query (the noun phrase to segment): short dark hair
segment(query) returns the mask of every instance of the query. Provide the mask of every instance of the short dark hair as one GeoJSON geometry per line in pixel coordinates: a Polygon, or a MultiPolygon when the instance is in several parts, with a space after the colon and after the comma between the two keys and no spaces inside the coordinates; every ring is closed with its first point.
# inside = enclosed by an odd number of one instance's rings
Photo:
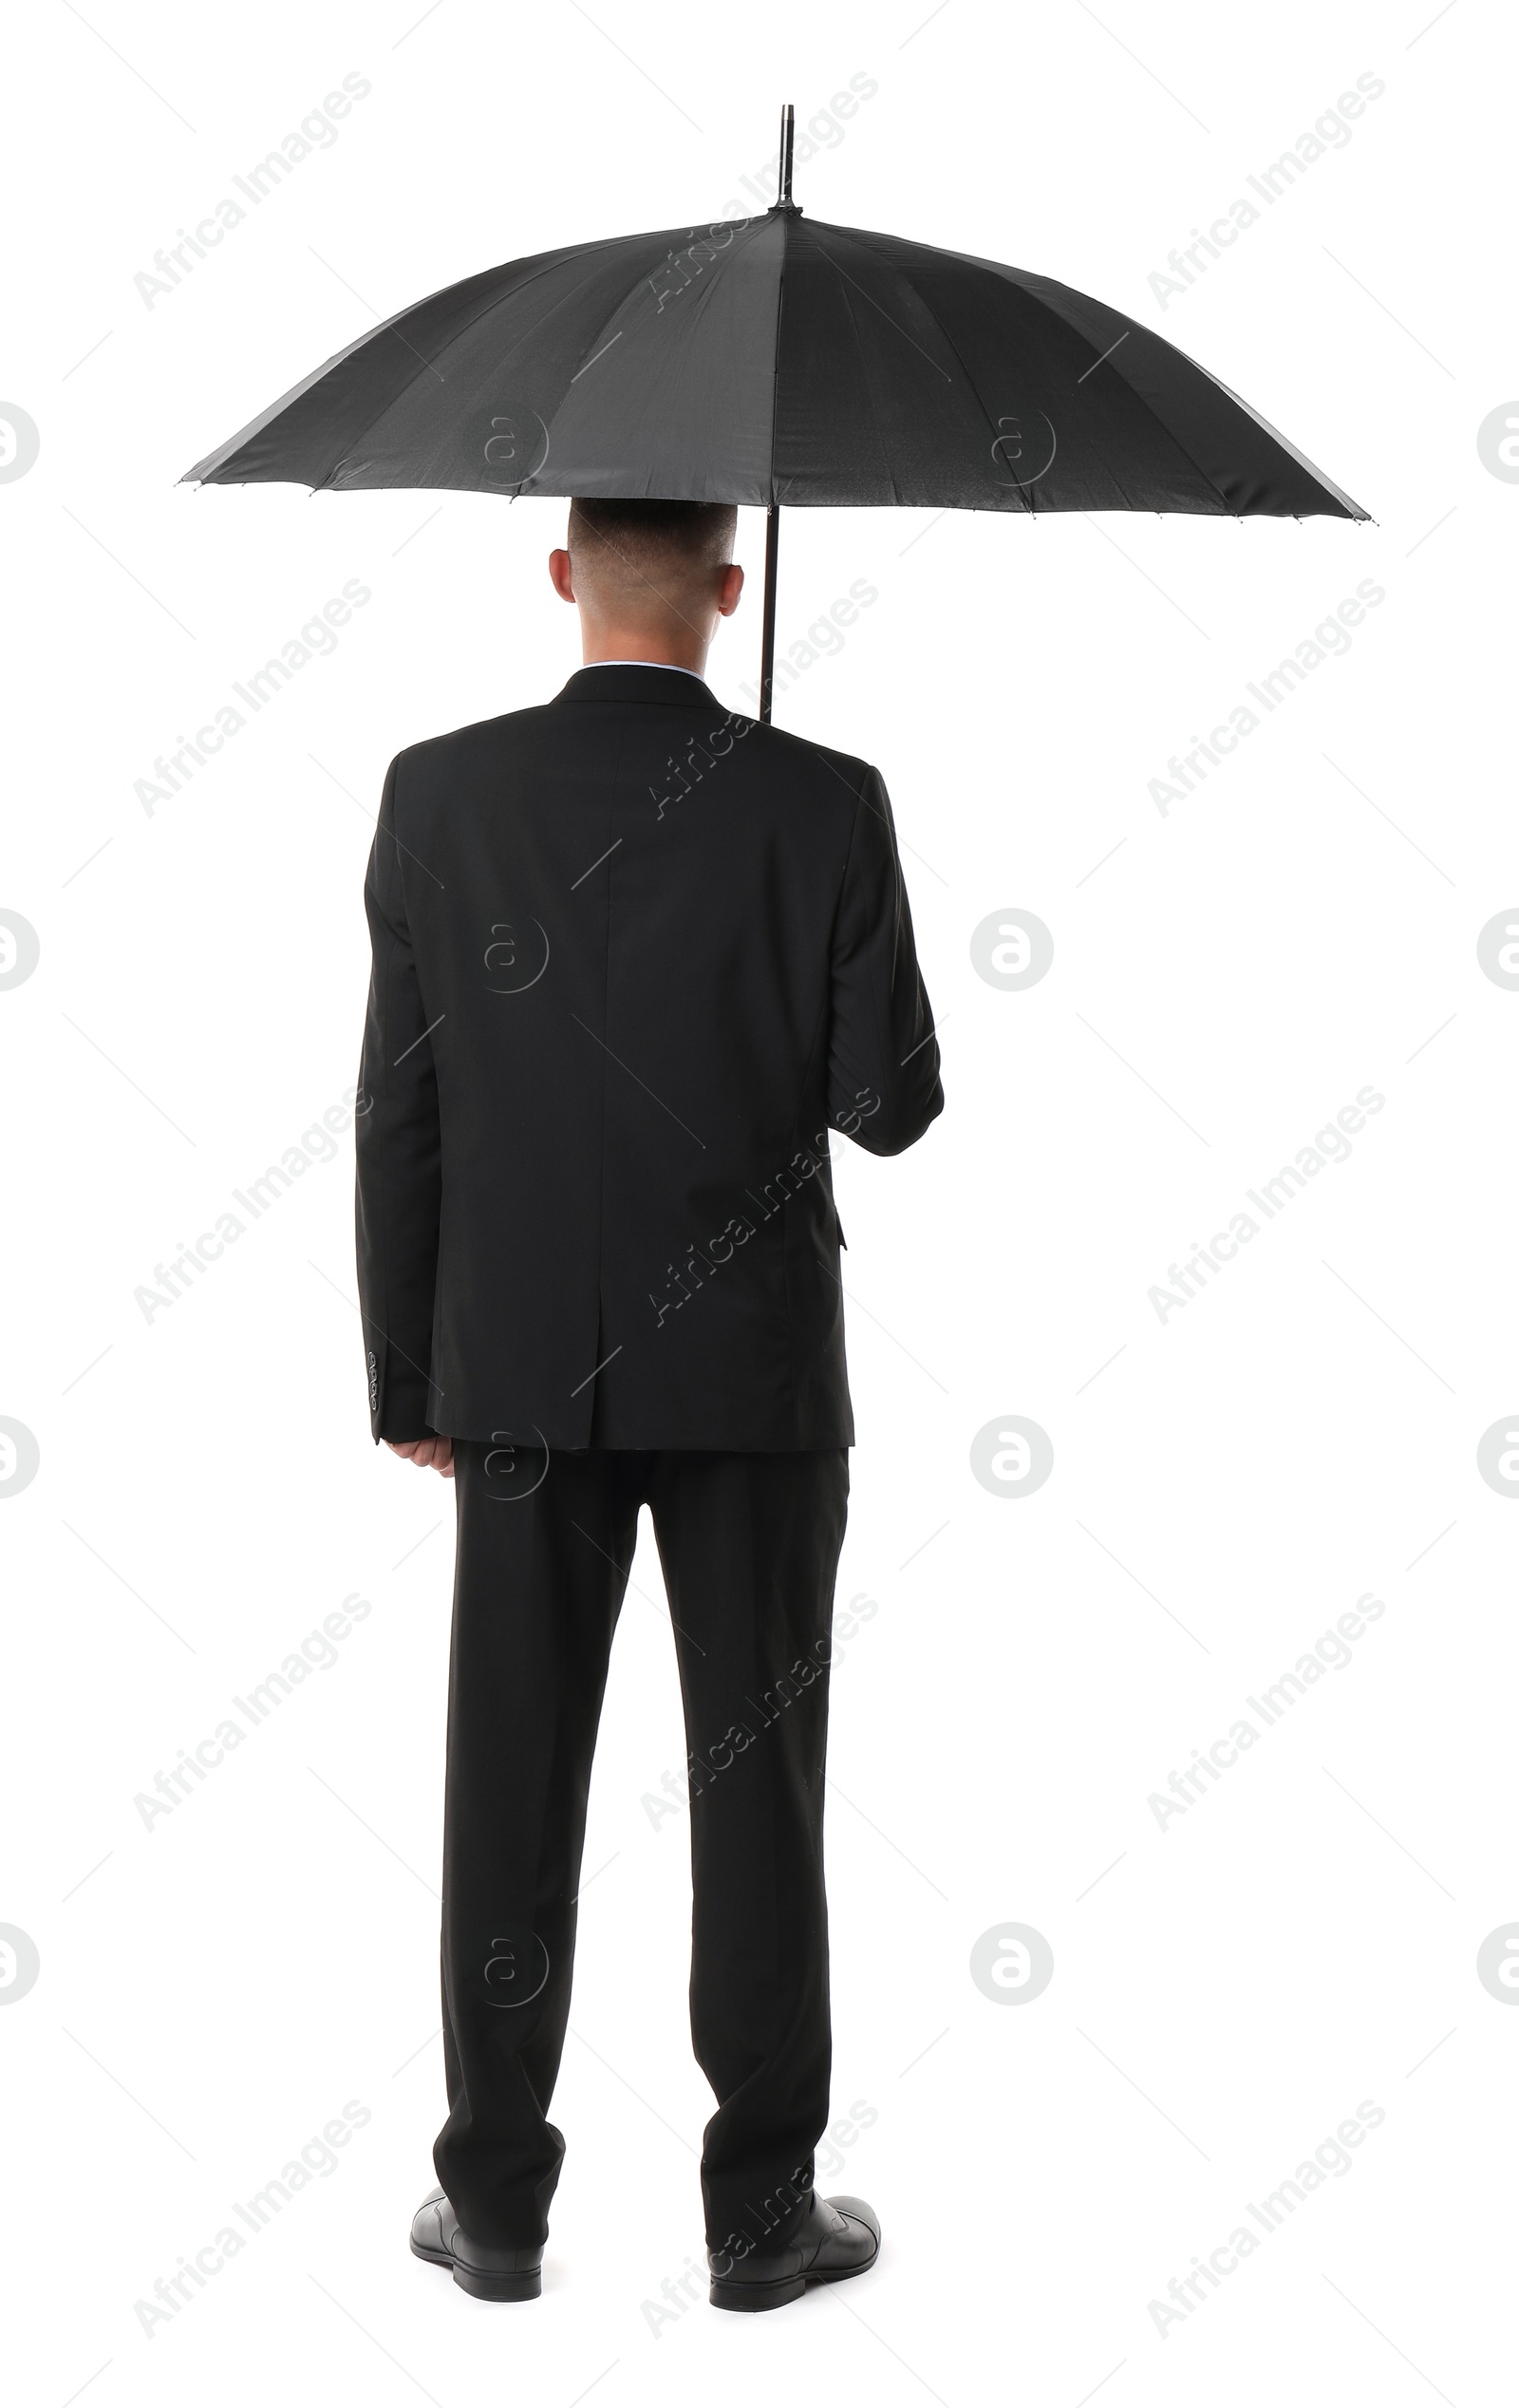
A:
{"type": "Polygon", "coordinates": [[[567,547],[598,578],[628,587],[678,585],[695,572],[725,565],[731,558],[738,521],[735,505],[681,500],[577,498],[571,501],[567,547]]]}

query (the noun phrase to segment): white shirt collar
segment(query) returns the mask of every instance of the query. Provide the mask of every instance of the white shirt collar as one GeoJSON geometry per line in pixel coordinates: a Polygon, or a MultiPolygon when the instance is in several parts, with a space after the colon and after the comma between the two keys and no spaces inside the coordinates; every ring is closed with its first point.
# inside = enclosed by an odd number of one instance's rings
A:
{"type": "Polygon", "coordinates": [[[583,664],[585,668],[590,668],[619,666],[631,666],[670,670],[695,678],[697,682],[705,682],[701,673],[689,670],[680,665],[664,662],[657,663],[639,660],[616,660],[583,664]]]}

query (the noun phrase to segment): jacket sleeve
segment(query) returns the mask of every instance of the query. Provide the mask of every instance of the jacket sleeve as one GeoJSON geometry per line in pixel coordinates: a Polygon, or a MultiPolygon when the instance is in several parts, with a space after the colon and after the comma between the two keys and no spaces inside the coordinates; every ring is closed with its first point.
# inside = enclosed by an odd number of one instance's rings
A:
{"type": "Polygon", "coordinates": [[[873,1155],[895,1155],[918,1140],[944,1107],[939,1051],[929,1002],[919,971],[889,798],[878,771],[868,770],[859,795],[833,938],[829,1105],[835,1125],[873,1155]]]}
{"type": "Polygon", "coordinates": [[[431,1435],[428,1409],[441,1188],[438,1085],[432,1045],[407,922],[403,875],[403,852],[395,829],[396,763],[386,777],[366,882],[366,905],[372,945],[372,965],[355,1117],[357,1170],[356,1218],[358,1278],[372,1430],[375,1439],[419,1439],[431,1435]]]}

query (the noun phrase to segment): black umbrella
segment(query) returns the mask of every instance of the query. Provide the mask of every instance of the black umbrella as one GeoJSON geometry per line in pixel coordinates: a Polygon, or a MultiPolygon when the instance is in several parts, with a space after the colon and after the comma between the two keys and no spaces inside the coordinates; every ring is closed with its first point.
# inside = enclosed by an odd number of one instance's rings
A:
{"type": "Polygon", "coordinates": [[[1159,511],[1232,516],[1369,516],[1224,385],[1146,327],[1054,280],[970,255],[807,219],[791,196],[793,109],[783,113],[779,198],[763,217],[576,244],[487,270],[408,307],[335,356],[186,473],[189,483],[301,482],[316,490],[443,488],[568,497],[663,498],[759,505],[768,510],[760,717],[770,719],[779,508],[891,505],[1013,511],[1159,511]]]}

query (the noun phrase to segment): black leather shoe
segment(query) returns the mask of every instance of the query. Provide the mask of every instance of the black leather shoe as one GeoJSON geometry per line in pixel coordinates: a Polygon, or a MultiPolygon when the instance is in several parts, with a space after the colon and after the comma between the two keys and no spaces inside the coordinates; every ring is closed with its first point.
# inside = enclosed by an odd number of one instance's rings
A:
{"type": "Polygon", "coordinates": [[[814,2191],[809,2201],[806,2216],[794,2241],[783,2248],[737,2258],[727,2251],[708,2250],[711,2305],[723,2309],[760,2312],[799,2299],[809,2282],[838,2281],[867,2270],[874,2263],[880,2246],[880,2224],[872,2209],[860,2198],[843,2195],[825,2201],[814,2191]]]}
{"type": "Polygon", "coordinates": [[[475,2242],[460,2230],[457,2214],[441,2187],[430,2192],[412,2220],[410,2242],[412,2253],[428,2262],[452,2268],[455,2283],[474,2297],[493,2301],[523,2301],[540,2297],[543,2245],[500,2249],[475,2242]]]}

